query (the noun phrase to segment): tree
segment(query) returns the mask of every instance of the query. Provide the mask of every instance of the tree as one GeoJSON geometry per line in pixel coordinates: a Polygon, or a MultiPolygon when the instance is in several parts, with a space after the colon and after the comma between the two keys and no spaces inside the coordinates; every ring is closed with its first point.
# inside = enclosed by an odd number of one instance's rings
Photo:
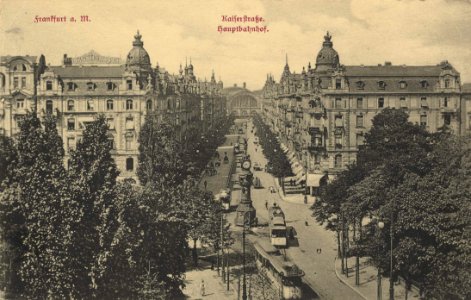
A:
{"type": "Polygon", "coordinates": [[[75,151],[71,151],[69,163],[69,175],[74,184],[74,197],[81,206],[81,221],[74,232],[78,241],[77,248],[80,259],[75,269],[84,278],[88,277],[88,281],[82,283],[80,289],[85,297],[89,297],[88,292],[91,288],[95,297],[101,297],[111,295],[115,287],[108,283],[115,274],[109,269],[108,262],[111,252],[113,237],[117,228],[116,215],[117,214],[114,202],[117,197],[116,188],[116,180],[119,173],[110,152],[112,148],[107,136],[108,127],[104,115],[99,115],[96,120],[87,126],[83,133],[82,140],[78,143],[75,151]]]}
{"type": "Polygon", "coordinates": [[[2,188],[2,184],[4,181],[6,186],[13,182],[13,174],[15,166],[17,159],[17,155],[16,148],[12,139],[3,135],[0,135],[0,191],[5,188],[2,188]]]}
{"type": "MultiPolygon", "coordinates": [[[[20,278],[22,286],[13,286],[13,290],[20,292],[22,287],[24,296],[28,298],[43,298],[56,297],[63,298],[76,297],[75,288],[76,278],[71,267],[74,262],[74,240],[70,230],[76,224],[79,213],[68,189],[70,185],[63,167],[63,155],[62,140],[58,134],[55,126],[56,120],[50,116],[46,116],[43,128],[35,114],[27,114],[20,124],[20,132],[18,136],[18,163],[14,172],[15,181],[6,192],[2,201],[2,224],[6,240],[13,249],[15,256],[12,261],[14,278],[20,278]]],[[[13,281],[14,285],[18,283],[13,281]]]]}
{"type": "Polygon", "coordinates": [[[155,115],[148,114],[139,134],[139,162],[137,170],[137,174],[142,185],[146,185],[149,182],[154,182],[162,180],[168,183],[168,185],[176,185],[182,183],[187,174],[186,166],[183,157],[182,148],[175,136],[175,132],[172,126],[166,122],[159,123],[155,115]]]}

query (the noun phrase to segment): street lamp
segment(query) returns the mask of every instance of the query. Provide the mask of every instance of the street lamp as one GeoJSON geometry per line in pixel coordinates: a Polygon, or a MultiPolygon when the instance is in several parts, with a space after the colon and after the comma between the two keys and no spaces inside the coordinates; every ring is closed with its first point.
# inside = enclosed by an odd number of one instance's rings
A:
{"type": "MultiPolygon", "coordinates": [[[[382,300],[382,284],[381,267],[379,262],[378,264],[378,273],[377,278],[378,282],[377,291],[377,300],[382,300]]],[[[379,221],[377,224],[378,227],[381,231],[384,227],[384,222],[379,221]]]]}
{"type": "Polygon", "coordinates": [[[250,216],[250,212],[247,211],[244,215],[244,225],[242,233],[243,241],[243,267],[243,285],[242,300],[247,300],[246,281],[246,272],[245,267],[246,263],[245,258],[245,238],[246,230],[247,232],[250,228],[250,224],[251,220],[250,216]]]}

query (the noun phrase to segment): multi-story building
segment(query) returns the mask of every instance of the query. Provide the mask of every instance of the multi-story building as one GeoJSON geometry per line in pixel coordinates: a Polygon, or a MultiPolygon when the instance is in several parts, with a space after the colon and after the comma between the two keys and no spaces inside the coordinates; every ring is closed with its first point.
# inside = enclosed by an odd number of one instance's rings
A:
{"type": "Polygon", "coordinates": [[[178,137],[184,146],[185,132],[191,126],[197,124],[202,127],[203,132],[211,127],[214,119],[226,115],[225,98],[221,93],[223,86],[222,81],[216,82],[213,71],[211,82],[197,80],[192,63],[180,68],[178,76],[171,74],[159,65],[152,67],[150,58],[143,46],[142,36],[138,32],[134,37],[133,45],[124,62],[120,58],[104,57],[93,51],[80,57],[72,58],[65,54],[61,66],[47,66],[43,73],[35,77],[38,66],[37,57],[27,56],[0,56],[0,134],[14,137],[18,130],[18,120],[29,111],[36,109],[41,118],[50,113],[58,117],[57,125],[59,133],[63,139],[66,151],[65,164],[70,149],[74,149],[77,142],[81,137],[84,128],[99,114],[104,114],[108,120],[110,141],[113,145],[113,155],[123,178],[135,178],[138,153],[138,134],[147,114],[155,114],[159,121],[166,119],[177,128],[178,137]]]}
{"type": "Polygon", "coordinates": [[[338,53],[334,48],[331,35],[327,32],[321,49],[317,55],[314,69],[310,63],[299,73],[291,72],[287,60],[279,82],[275,81],[272,75],[268,75],[263,90],[263,111],[265,119],[281,136],[286,145],[297,157],[297,180],[306,180],[308,186],[318,186],[321,176],[312,174],[335,174],[355,160],[358,147],[364,143],[364,134],[370,129],[372,118],[385,107],[404,109],[410,115],[409,120],[425,127],[432,132],[445,125],[451,128],[455,133],[460,134],[470,130],[471,98],[468,90],[467,101],[463,101],[464,95],[461,84],[460,75],[450,63],[444,61],[436,65],[420,66],[392,65],[391,61],[375,66],[366,66],[362,65],[350,66],[341,65],[338,53]]]}

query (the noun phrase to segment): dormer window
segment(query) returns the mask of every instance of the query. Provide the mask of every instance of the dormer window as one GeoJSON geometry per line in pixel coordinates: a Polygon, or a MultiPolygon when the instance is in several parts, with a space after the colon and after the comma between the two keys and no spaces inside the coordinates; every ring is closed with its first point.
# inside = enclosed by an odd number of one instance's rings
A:
{"type": "Polygon", "coordinates": [[[384,90],[386,86],[386,83],[383,81],[379,81],[378,84],[378,88],[384,90]]]}
{"type": "Polygon", "coordinates": [[[399,83],[400,89],[405,89],[407,87],[407,83],[404,81],[400,81],[399,83]]]}
{"type": "Polygon", "coordinates": [[[451,87],[450,80],[451,79],[445,79],[444,82],[445,88],[450,88],[451,87]]]}
{"type": "Polygon", "coordinates": [[[342,83],[341,79],[336,79],[335,84],[335,88],[337,89],[341,89],[342,87],[342,83]]]}
{"type": "Polygon", "coordinates": [[[52,81],[46,81],[46,90],[48,90],[48,91],[52,90],[52,81]]]}
{"type": "Polygon", "coordinates": [[[357,81],[356,84],[357,89],[363,90],[365,86],[365,83],[362,81],[357,81]]]}
{"type": "Polygon", "coordinates": [[[74,91],[75,89],[75,84],[72,82],[68,82],[67,85],[69,91],[74,91]]]}
{"type": "Polygon", "coordinates": [[[426,80],[424,80],[420,82],[422,88],[427,88],[429,84],[428,83],[426,80]]]}
{"type": "Polygon", "coordinates": [[[132,90],[132,80],[128,80],[127,79],[126,84],[128,90],[132,90]]]}
{"type": "Polygon", "coordinates": [[[115,84],[111,82],[107,82],[107,90],[110,91],[114,90],[115,86],[115,84]]]}
{"type": "Polygon", "coordinates": [[[87,84],[87,88],[89,91],[93,91],[95,88],[95,84],[92,82],[88,82],[87,84]]]}

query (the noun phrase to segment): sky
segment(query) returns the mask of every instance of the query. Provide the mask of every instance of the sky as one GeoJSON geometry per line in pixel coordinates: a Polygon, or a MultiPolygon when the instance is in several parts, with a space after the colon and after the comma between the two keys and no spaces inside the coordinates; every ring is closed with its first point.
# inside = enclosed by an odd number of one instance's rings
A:
{"type": "Polygon", "coordinates": [[[250,90],[261,89],[269,72],[279,81],[287,53],[290,69],[299,73],[310,62],[314,67],[316,56],[322,45],[323,37],[329,30],[335,48],[339,54],[341,65],[375,65],[389,61],[394,65],[435,65],[446,59],[461,73],[462,82],[471,82],[471,0],[246,0],[171,0],[94,1],[82,0],[0,0],[0,55],[45,55],[47,63],[58,65],[66,52],[69,57],[80,56],[93,49],[102,55],[125,58],[131,48],[134,34],[139,30],[154,67],[157,63],[172,73],[178,73],[180,63],[185,64],[185,60],[191,58],[197,77],[210,79],[212,70],[222,79],[226,87],[245,82],[250,90]],[[90,22],[35,23],[35,17],[46,17],[52,15],[78,18],[82,15],[88,15],[90,22]],[[268,32],[262,33],[233,32],[218,32],[218,26],[239,26],[267,26],[268,32]],[[223,16],[261,16],[265,21],[261,23],[234,23],[221,21],[223,16]]]}

